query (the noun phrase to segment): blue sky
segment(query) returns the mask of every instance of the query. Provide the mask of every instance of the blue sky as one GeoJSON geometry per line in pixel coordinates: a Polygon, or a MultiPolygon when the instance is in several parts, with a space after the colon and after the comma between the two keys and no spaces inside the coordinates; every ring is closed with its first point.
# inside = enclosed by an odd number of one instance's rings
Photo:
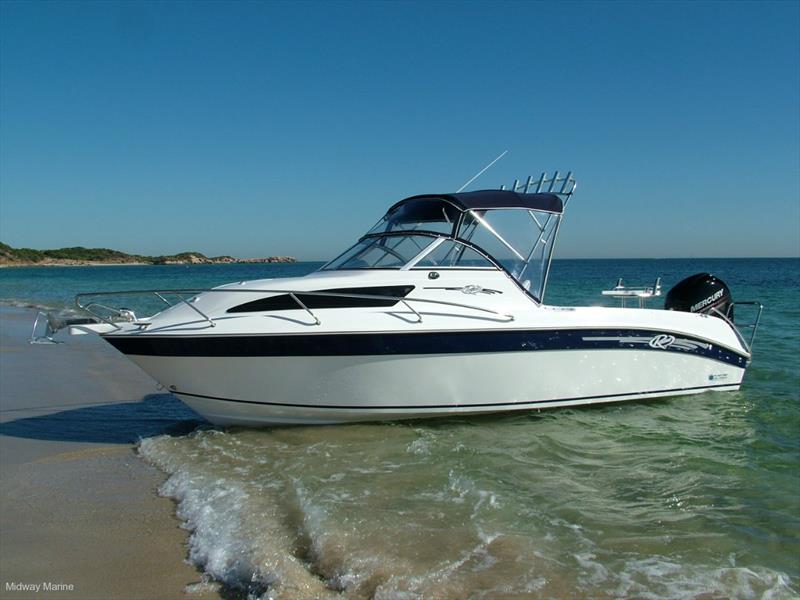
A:
{"type": "Polygon", "coordinates": [[[799,256],[800,248],[800,2],[541,3],[506,2],[263,2],[215,3],[14,2],[0,1],[0,241],[27,247],[101,246],[148,254],[194,250],[245,257],[287,254],[310,260],[332,257],[370,227],[395,200],[412,194],[453,191],[504,149],[510,153],[470,188],[495,187],[543,170],[574,170],[580,183],[561,230],[557,257],[799,256]]]}

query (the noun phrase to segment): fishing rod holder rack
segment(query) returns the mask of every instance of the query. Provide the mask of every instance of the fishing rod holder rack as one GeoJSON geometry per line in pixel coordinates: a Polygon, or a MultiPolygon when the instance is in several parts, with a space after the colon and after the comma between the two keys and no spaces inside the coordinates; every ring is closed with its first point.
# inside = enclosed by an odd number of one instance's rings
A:
{"type": "Polygon", "coordinates": [[[524,182],[515,178],[513,185],[508,188],[504,185],[501,185],[500,189],[523,193],[549,193],[559,195],[564,201],[564,206],[575,191],[577,183],[571,170],[567,174],[562,176],[556,170],[552,176],[548,176],[547,172],[542,172],[538,178],[529,175],[524,182]]]}

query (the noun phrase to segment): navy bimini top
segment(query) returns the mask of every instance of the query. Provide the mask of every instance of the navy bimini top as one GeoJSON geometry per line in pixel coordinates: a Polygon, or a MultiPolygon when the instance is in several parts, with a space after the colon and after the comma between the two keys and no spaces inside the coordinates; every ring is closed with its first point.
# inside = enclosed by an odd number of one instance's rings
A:
{"type": "Polygon", "coordinates": [[[523,208],[559,214],[563,213],[563,202],[558,195],[550,193],[532,193],[526,194],[505,190],[481,190],[461,193],[437,194],[427,194],[410,197],[400,201],[390,208],[388,212],[391,212],[401,204],[414,200],[428,200],[441,199],[449,202],[463,211],[470,210],[514,208],[523,208]]]}

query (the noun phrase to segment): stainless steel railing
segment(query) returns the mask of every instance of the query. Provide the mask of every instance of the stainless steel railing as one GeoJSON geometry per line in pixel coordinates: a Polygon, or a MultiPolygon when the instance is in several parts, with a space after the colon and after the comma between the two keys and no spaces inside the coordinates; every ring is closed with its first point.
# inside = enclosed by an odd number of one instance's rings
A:
{"type": "Polygon", "coordinates": [[[185,296],[209,293],[283,294],[287,295],[297,304],[298,308],[308,313],[317,325],[322,325],[319,317],[301,300],[300,296],[316,296],[376,300],[392,300],[403,305],[417,317],[417,323],[422,323],[423,318],[419,311],[413,308],[412,303],[430,304],[472,310],[493,315],[505,322],[513,321],[515,317],[495,310],[468,304],[438,300],[393,296],[334,292],[276,289],[245,289],[215,288],[199,289],[187,288],[167,290],[161,289],[111,291],[107,292],[89,292],[77,294],[75,298],[76,307],[83,312],[118,329],[122,329],[117,323],[124,322],[132,322],[144,328],[149,326],[150,322],[137,322],[133,312],[125,308],[116,308],[97,302],[83,302],[84,299],[108,296],[119,296],[152,295],[170,306],[174,305],[166,298],[172,296],[177,297],[178,302],[186,305],[195,312],[212,327],[217,326],[213,318],[194,305],[192,299],[187,300],[185,296]],[[98,308],[107,311],[105,315],[98,312],[98,308]]]}
{"type": "Polygon", "coordinates": [[[763,310],[763,305],[757,301],[735,301],[730,304],[734,307],[737,306],[753,306],[757,307],[757,311],[753,320],[748,323],[736,323],[728,314],[724,314],[719,310],[715,308],[709,312],[724,320],[730,324],[737,336],[739,340],[749,353],[752,354],[752,346],[763,310]],[[740,329],[751,329],[749,340],[745,340],[740,329]]]}

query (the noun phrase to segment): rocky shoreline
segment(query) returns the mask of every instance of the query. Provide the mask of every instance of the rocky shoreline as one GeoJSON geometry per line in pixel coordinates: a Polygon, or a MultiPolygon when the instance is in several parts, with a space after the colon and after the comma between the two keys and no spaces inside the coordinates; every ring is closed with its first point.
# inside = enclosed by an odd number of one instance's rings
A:
{"type": "Polygon", "coordinates": [[[229,256],[211,257],[207,257],[201,254],[190,253],[188,256],[174,257],[163,257],[163,260],[156,259],[154,262],[148,264],[234,264],[265,263],[294,263],[298,261],[294,257],[284,256],[276,256],[260,258],[237,258],[229,256]]]}

